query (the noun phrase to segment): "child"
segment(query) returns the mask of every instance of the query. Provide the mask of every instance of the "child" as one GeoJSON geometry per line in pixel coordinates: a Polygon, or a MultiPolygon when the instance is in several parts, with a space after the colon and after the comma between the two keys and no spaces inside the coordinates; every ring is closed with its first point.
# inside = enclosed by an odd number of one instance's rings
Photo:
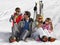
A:
{"type": "Polygon", "coordinates": [[[43,29],[47,29],[49,31],[47,32],[52,32],[53,31],[53,27],[52,22],[50,18],[46,18],[45,23],[44,21],[43,29]]]}
{"type": "Polygon", "coordinates": [[[18,24],[22,19],[23,18],[21,12],[21,10],[18,6],[15,10],[15,12],[11,17],[9,21],[11,22],[12,19],[13,21],[12,20],[12,25],[13,27],[15,22],[16,23],[18,24]]]}
{"type": "Polygon", "coordinates": [[[52,39],[51,33],[52,35],[53,27],[52,22],[50,18],[46,18],[46,19],[43,25],[43,28],[44,32],[48,35],[46,36],[50,38],[48,40],[51,42],[55,41],[57,39],[53,38],[52,39]]]}
{"type": "Polygon", "coordinates": [[[11,22],[12,20],[12,37],[16,38],[15,37],[18,35],[15,33],[19,32],[18,27],[17,29],[17,25],[22,19],[21,9],[18,7],[15,9],[15,12],[11,17],[9,21],[11,22]]]}

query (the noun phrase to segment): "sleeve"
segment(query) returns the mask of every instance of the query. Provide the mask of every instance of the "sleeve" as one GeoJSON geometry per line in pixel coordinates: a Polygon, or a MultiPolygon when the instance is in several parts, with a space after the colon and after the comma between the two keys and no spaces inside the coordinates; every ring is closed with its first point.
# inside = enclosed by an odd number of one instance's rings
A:
{"type": "Polygon", "coordinates": [[[14,16],[12,14],[9,20],[11,23],[11,20],[15,19],[14,18],[14,16]]]}
{"type": "Polygon", "coordinates": [[[35,30],[34,30],[36,26],[35,22],[33,22],[32,25],[32,32],[35,32],[35,30]]]}

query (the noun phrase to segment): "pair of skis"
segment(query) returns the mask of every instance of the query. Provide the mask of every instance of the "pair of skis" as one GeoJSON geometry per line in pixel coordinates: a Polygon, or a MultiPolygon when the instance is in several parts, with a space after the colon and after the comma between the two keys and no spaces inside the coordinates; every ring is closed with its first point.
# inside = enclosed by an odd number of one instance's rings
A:
{"type": "MultiPolygon", "coordinates": [[[[42,15],[43,15],[43,5],[42,1],[39,1],[39,14],[42,15]]],[[[33,19],[35,20],[38,13],[37,12],[37,4],[36,2],[34,7],[33,11],[34,9],[34,14],[33,19]]]]}

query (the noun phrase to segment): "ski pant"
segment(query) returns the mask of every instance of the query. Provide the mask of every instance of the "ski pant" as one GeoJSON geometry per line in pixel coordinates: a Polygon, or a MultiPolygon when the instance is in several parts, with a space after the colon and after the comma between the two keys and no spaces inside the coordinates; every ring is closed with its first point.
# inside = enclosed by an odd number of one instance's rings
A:
{"type": "Polygon", "coordinates": [[[49,34],[48,30],[37,29],[37,31],[31,34],[33,35],[31,35],[36,41],[39,37],[37,36],[40,36],[41,39],[43,36],[51,37],[50,32],[49,34]]]}
{"type": "Polygon", "coordinates": [[[16,23],[15,23],[13,27],[12,28],[12,36],[17,36],[17,33],[19,33],[18,27],[16,23]]]}
{"type": "Polygon", "coordinates": [[[28,30],[24,30],[20,36],[20,40],[24,40],[28,37],[26,36],[29,36],[29,31],[28,30]]]}
{"type": "Polygon", "coordinates": [[[22,40],[23,40],[27,39],[25,38],[28,37],[30,34],[28,30],[20,30],[19,32],[18,27],[18,25],[16,24],[15,23],[13,28],[12,26],[12,36],[15,37],[13,36],[18,37],[22,40]]]}

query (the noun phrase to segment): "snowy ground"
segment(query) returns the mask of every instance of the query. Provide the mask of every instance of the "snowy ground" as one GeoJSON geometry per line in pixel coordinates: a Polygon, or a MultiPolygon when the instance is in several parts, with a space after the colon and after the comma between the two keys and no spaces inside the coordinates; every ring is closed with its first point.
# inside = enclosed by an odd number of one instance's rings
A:
{"type": "Polygon", "coordinates": [[[44,42],[46,43],[41,42],[31,41],[25,42],[21,41],[17,43],[18,42],[10,43],[9,44],[8,39],[11,34],[11,23],[7,20],[10,18],[11,14],[13,14],[15,8],[17,7],[21,7],[22,11],[23,14],[23,11],[28,10],[32,13],[32,16],[30,17],[33,17],[33,9],[35,1],[38,2],[38,0],[0,0],[0,45],[37,45],[35,44],[40,45],[60,45],[60,28],[59,30],[60,26],[60,0],[43,0],[44,6],[43,13],[44,11],[44,18],[48,17],[52,18],[53,23],[54,27],[54,37],[55,37],[58,39],[54,42],[44,42]]]}

